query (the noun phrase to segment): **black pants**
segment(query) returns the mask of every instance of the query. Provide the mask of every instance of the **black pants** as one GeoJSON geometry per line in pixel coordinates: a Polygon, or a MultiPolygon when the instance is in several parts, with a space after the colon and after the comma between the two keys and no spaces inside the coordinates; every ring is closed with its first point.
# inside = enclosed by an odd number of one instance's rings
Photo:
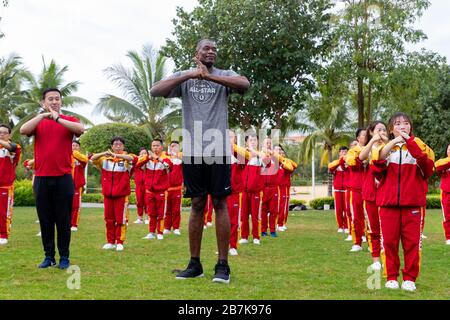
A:
{"type": "Polygon", "coordinates": [[[36,199],[36,206],[41,228],[42,241],[46,257],[55,257],[55,224],[57,231],[57,244],[60,257],[69,257],[69,250],[71,235],[71,214],[74,189],[73,180],[71,174],[57,177],[35,177],[33,186],[36,199]]]}

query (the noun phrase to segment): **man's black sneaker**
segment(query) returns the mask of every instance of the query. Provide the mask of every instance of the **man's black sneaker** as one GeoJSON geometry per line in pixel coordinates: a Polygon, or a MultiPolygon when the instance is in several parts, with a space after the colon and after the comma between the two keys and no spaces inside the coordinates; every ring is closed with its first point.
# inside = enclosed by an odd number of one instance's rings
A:
{"type": "Polygon", "coordinates": [[[185,270],[180,272],[176,277],[176,279],[182,279],[197,278],[202,277],[204,276],[203,271],[203,269],[201,263],[194,260],[190,260],[188,266],[185,270]]]}
{"type": "Polygon", "coordinates": [[[61,256],[60,259],[60,261],[58,267],[60,269],[65,269],[69,268],[70,264],[70,261],[68,257],[61,256]]]}
{"type": "Polygon", "coordinates": [[[226,262],[221,261],[216,264],[215,269],[215,273],[214,277],[212,281],[217,282],[229,284],[230,280],[230,270],[229,266],[227,262],[226,262]]]}
{"type": "Polygon", "coordinates": [[[56,266],[56,262],[55,258],[51,257],[46,257],[43,261],[38,267],[39,268],[46,268],[56,266]]]}

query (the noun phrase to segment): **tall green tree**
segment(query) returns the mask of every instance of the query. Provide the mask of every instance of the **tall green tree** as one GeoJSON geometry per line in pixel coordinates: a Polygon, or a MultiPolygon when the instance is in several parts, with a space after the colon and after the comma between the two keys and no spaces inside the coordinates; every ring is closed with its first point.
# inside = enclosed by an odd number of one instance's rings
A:
{"type": "Polygon", "coordinates": [[[171,132],[175,129],[181,127],[181,108],[179,103],[162,98],[155,98],[150,95],[150,89],[154,84],[165,76],[165,69],[167,58],[149,45],[143,47],[141,55],[135,51],[128,51],[127,56],[131,61],[133,68],[129,69],[122,65],[115,65],[106,69],[105,72],[110,80],[112,80],[123,92],[124,98],[109,94],[101,98],[99,102],[95,107],[94,112],[102,114],[109,119],[116,122],[125,122],[134,124],[142,127],[150,138],[160,137],[164,140],[169,137],[171,132]]]}
{"type": "Polygon", "coordinates": [[[68,109],[89,103],[86,99],[73,95],[78,89],[80,82],[74,81],[66,83],[64,79],[64,75],[68,70],[68,66],[61,67],[57,65],[55,61],[52,59],[48,65],[43,58],[43,66],[41,72],[36,77],[30,73],[25,74],[26,81],[28,82],[28,87],[25,91],[25,96],[20,99],[20,103],[14,110],[14,115],[19,118],[19,122],[16,125],[13,131],[13,137],[17,136],[21,125],[32,118],[38,113],[42,111],[41,103],[43,91],[48,88],[57,88],[61,91],[62,97],[62,113],[79,118],[84,124],[93,125],[91,121],[83,116],[73,112],[68,109]]]}
{"type": "Polygon", "coordinates": [[[174,60],[178,70],[194,67],[192,61],[197,43],[200,39],[207,38],[215,40],[218,46],[218,54],[217,67],[224,69],[230,68],[247,77],[252,85],[244,96],[232,95],[229,106],[230,126],[240,126],[245,130],[254,126],[259,127],[266,121],[273,128],[281,128],[284,118],[300,109],[307,94],[315,88],[310,76],[317,70],[319,58],[327,44],[325,37],[328,29],[329,15],[325,12],[332,4],[327,0],[231,0],[227,1],[217,0],[199,0],[199,5],[190,13],[181,8],[177,8],[177,16],[173,21],[174,25],[173,38],[168,40],[163,50],[166,55],[174,60]]]}
{"type": "Polygon", "coordinates": [[[358,126],[363,127],[371,120],[380,97],[386,93],[385,78],[395,67],[405,55],[405,44],[410,43],[417,43],[427,37],[421,30],[414,29],[414,23],[430,5],[429,0],[343,0],[344,7],[335,16],[335,24],[332,32],[334,41],[334,47],[330,53],[331,60],[340,61],[346,68],[341,70],[352,79],[352,87],[354,94],[354,102],[358,115],[358,126]]]}

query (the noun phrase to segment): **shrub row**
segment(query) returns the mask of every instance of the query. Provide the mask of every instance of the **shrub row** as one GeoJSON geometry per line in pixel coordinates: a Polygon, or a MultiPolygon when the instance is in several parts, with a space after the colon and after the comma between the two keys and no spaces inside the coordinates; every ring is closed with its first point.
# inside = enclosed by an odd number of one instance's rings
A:
{"type": "MultiPolygon", "coordinates": [[[[326,197],[322,198],[317,198],[310,201],[309,206],[314,209],[319,210],[323,210],[325,204],[329,204],[330,205],[330,209],[334,209],[334,198],[332,197],[326,197]]],[[[441,207],[441,200],[439,195],[427,195],[426,199],[427,201],[427,206],[426,204],[427,209],[440,209],[441,207]]]]}

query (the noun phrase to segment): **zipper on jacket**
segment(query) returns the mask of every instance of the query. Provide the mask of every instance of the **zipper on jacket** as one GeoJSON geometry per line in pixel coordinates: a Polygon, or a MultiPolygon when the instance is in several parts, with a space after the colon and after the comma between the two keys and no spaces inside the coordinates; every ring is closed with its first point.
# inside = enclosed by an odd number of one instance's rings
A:
{"type": "Polygon", "coordinates": [[[111,188],[110,197],[112,197],[114,184],[114,173],[116,162],[114,162],[112,172],[111,188]]]}
{"type": "Polygon", "coordinates": [[[402,159],[402,146],[400,146],[400,150],[399,165],[398,182],[398,204],[396,205],[400,206],[400,198],[401,186],[400,188],[401,181],[401,177],[402,159]]]}

